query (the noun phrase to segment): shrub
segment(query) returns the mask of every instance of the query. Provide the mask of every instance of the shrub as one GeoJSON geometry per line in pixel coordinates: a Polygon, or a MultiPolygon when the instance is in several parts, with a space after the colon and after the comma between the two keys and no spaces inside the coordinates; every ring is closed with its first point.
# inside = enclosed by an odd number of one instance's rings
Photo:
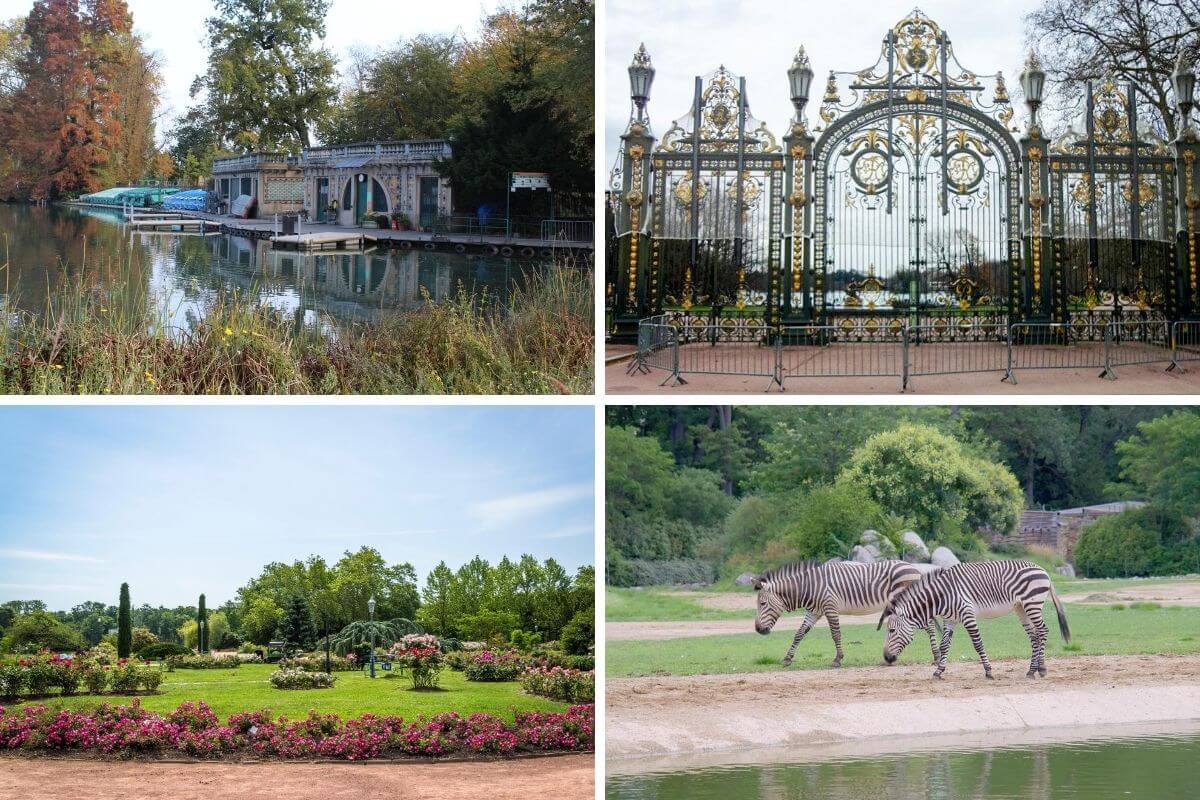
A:
{"type": "Polygon", "coordinates": [[[696,559],[654,560],[626,559],[621,562],[621,569],[610,576],[610,585],[627,586],[645,586],[687,584],[710,584],[716,579],[716,572],[713,566],[707,562],[696,559]]]}
{"type": "MultiPolygon", "coordinates": [[[[325,672],[325,657],[323,653],[309,653],[278,661],[280,668],[298,669],[308,672],[325,672]]],[[[356,662],[344,657],[330,654],[330,672],[345,671],[353,671],[359,668],[356,662]]]]}
{"type": "Polygon", "coordinates": [[[243,662],[237,656],[233,655],[216,656],[206,654],[202,655],[178,656],[171,656],[166,659],[166,663],[169,669],[228,669],[237,668],[243,662]]]}
{"type": "Polygon", "coordinates": [[[105,666],[94,660],[88,659],[81,664],[80,669],[83,682],[90,694],[102,694],[108,686],[109,678],[108,671],[105,666]]]}
{"type": "Polygon", "coordinates": [[[283,668],[271,673],[270,682],[274,688],[281,689],[295,690],[331,688],[336,680],[334,676],[321,672],[306,672],[300,669],[288,668],[283,668]]]}
{"type": "Polygon", "coordinates": [[[509,644],[517,649],[528,652],[541,642],[541,633],[526,631],[519,629],[515,629],[510,632],[509,639],[509,644]]]}
{"type": "Polygon", "coordinates": [[[563,628],[560,637],[560,644],[567,653],[573,655],[586,655],[594,646],[594,611],[589,610],[577,612],[563,628]]]}
{"type": "Polygon", "coordinates": [[[111,690],[114,694],[131,694],[136,692],[141,682],[141,671],[149,667],[144,668],[133,662],[126,661],[109,669],[109,683],[111,690]]]}
{"type": "Polygon", "coordinates": [[[138,682],[145,691],[150,692],[156,692],[163,682],[164,677],[161,670],[148,666],[139,667],[138,674],[138,682]]]}
{"type": "Polygon", "coordinates": [[[56,652],[75,652],[84,648],[84,643],[81,633],[58,620],[55,616],[46,612],[35,612],[17,617],[7,630],[5,637],[6,646],[13,652],[24,653],[35,653],[44,649],[56,652]]]}
{"type": "Polygon", "coordinates": [[[1144,510],[1136,509],[1099,519],[1083,528],[1074,551],[1075,566],[1084,577],[1099,578],[1148,575],[1163,555],[1158,532],[1151,526],[1144,510]]]}
{"type": "Polygon", "coordinates": [[[473,658],[472,654],[467,651],[459,650],[445,654],[444,661],[452,670],[459,672],[464,671],[473,658]]]}
{"type": "Polygon", "coordinates": [[[132,630],[132,653],[140,655],[141,651],[159,642],[159,638],[147,628],[143,627],[137,627],[132,630]]]}
{"type": "Polygon", "coordinates": [[[525,671],[522,677],[522,686],[526,692],[566,702],[592,702],[594,698],[594,672],[569,669],[556,666],[547,668],[533,667],[525,671]]]}
{"type": "Polygon", "coordinates": [[[112,665],[117,663],[119,659],[115,645],[105,642],[101,642],[90,650],[85,654],[88,658],[102,665],[112,665]]]}
{"type": "Polygon", "coordinates": [[[164,660],[171,656],[189,656],[193,653],[190,649],[181,644],[168,642],[157,642],[147,646],[138,652],[139,657],[144,660],[151,661],[157,661],[164,660]]]}
{"type": "Polygon", "coordinates": [[[15,663],[0,664],[0,697],[10,700],[16,699],[23,691],[26,685],[27,670],[15,663]]]}
{"type": "Polygon", "coordinates": [[[517,680],[523,672],[525,665],[524,661],[518,654],[508,651],[499,651],[485,650],[474,654],[465,668],[464,672],[467,680],[481,682],[496,682],[517,680]]]}
{"type": "Polygon", "coordinates": [[[414,689],[427,689],[436,688],[440,680],[440,673],[443,668],[445,657],[437,647],[422,647],[418,646],[394,651],[393,656],[394,663],[398,664],[408,670],[414,689]]]}

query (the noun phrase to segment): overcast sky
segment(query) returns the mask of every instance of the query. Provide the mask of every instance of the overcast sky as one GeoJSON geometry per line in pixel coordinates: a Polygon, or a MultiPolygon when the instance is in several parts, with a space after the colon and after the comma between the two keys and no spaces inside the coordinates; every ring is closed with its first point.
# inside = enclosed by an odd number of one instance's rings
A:
{"type": "Polygon", "coordinates": [[[593,562],[594,414],[592,407],[420,407],[156,406],[150,407],[0,406],[0,600],[40,598],[55,610],[89,600],[116,602],[120,582],[129,581],[134,604],[187,605],[205,591],[211,606],[219,605],[270,561],[290,561],[318,553],[332,563],[346,550],[370,544],[392,563],[410,561],[421,579],[441,559],[456,568],[478,553],[494,563],[503,555],[554,557],[570,571],[593,562]]]}
{"type": "MultiPolygon", "coordinates": [[[[328,17],[325,43],[344,64],[351,46],[387,47],[402,39],[425,33],[452,33],[460,30],[469,36],[476,33],[484,16],[505,5],[501,0],[434,0],[430,2],[395,2],[391,0],[332,0],[328,17]]],[[[144,39],[149,49],[160,53],[164,67],[164,128],[170,127],[170,119],[185,112],[190,103],[189,90],[194,78],[206,70],[208,50],[204,37],[204,22],[213,12],[211,0],[127,0],[133,16],[135,29],[144,39]]],[[[26,15],[32,6],[32,0],[0,0],[0,20],[26,15]]]]}
{"type": "MultiPolygon", "coordinates": [[[[793,113],[786,73],[800,44],[808,50],[815,76],[807,113],[811,126],[829,70],[856,71],[875,64],[886,30],[913,11],[913,0],[874,0],[868,4],[819,0],[768,2],[764,0],[660,0],[654,3],[608,0],[605,63],[606,173],[611,167],[630,112],[627,68],[639,43],[644,41],[656,70],[649,109],[654,135],[661,136],[673,120],[689,112],[695,75],[705,75],[723,64],[732,72],[747,78],[747,95],[751,112],[781,138],[793,113]]],[[[926,0],[919,7],[948,33],[954,51],[964,67],[982,75],[1003,71],[1010,90],[1016,93],[1024,54],[1023,17],[1038,4],[1032,0],[995,0],[991,2],[965,2],[961,0],[926,0]]],[[[1024,107],[1020,106],[1017,119],[1023,125],[1024,107]]]]}

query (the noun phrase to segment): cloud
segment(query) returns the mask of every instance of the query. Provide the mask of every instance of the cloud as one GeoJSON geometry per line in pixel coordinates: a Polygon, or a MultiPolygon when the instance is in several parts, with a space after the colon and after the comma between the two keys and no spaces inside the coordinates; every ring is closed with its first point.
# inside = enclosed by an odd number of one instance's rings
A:
{"type": "Polygon", "coordinates": [[[590,524],[551,530],[534,537],[540,539],[565,539],[593,535],[594,529],[593,525],[590,524]]]}
{"type": "Polygon", "coordinates": [[[94,563],[104,563],[103,559],[77,554],[43,551],[12,549],[0,550],[0,556],[16,559],[44,561],[60,561],[94,563]]]}
{"type": "Polygon", "coordinates": [[[505,496],[477,503],[472,510],[485,524],[492,525],[532,516],[563,505],[592,498],[594,487],[590,484],[576,484],[505,496]]]}

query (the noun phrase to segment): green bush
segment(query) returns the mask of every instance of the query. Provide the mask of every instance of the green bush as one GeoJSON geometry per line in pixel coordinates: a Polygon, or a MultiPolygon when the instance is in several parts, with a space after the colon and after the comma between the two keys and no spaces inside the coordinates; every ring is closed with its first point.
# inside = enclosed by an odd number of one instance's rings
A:
{"type": "Polygon", "coordinates": [[[26,683],[27,673],[26,669],[14,663],[0,664],[0,698],[12,700],[18,697],[24,690],[26,683]]]}
{"type": "Polygon", "coordinates": [[[109,668],[109,683],[111,690],[114,694],[131,694],[136,692],[141,682],[141,673],[144,668],[133,662],[127,663],[109,668]]]}
{"type": "Polygon", "coordinates": [[[1099,578],[1152,575],[1166,561],[1158,532],[1153,525],[1153,518],[1148,509],[1134,509],[1120,514],[1104,517],[1084,527],[1076,544],[1074,555],[1076,568],[1084,577],[1099,578]]]}
{"type": "Polygon", "coordinates": [[[526,631],[519,629],[513,629],[509,635],[509,644],[520,650],[528,652],[541,642],[541,634],[537,632],[526,631]]]}
{"type": "Polygon", "coordinates": [[[151,667],[144,666],[139,668],[138,675],[138,681],[140,686],[147,692],[153,692],[157,691],[164,679],[163,673],[158,669],[151,667]]]}
{"type": "Polygon", "coordinates": [[[149,661],[160,661],[172,656],[188,656],[192,655],[192,651],[183,645],[177,643],[165,642],[158,642],[145,647],[137,653],[141,659],[149,661]]]}
{"type": "Polygon", "coordinates": [[[485,650],[474,653],[463,671],[467,680],[481,682],[500,682],[517,680],[525,669],[527,663],[518,654],[510,651],[497,651],[485,650]]]}
{"type": "Polygon", "coordinates": [[[171,670],[178,669],[230,669],[239,667],[241,663],[240,659],[235,655],[215,656],[207,655],[179,655],[169,656],[166,660],[166,664],[171,670]]]}
{"type": "Polygon", "coordinates": [[[297,690],[331,688],[336,680],[335,676],[322,672],[308,672],[298,669],[291,669],[283,668],[272,673],[269,680],[273,687],[279,689],[297,690]]]}
{"type": "Polygon", "coordinates": [[[88,692],[92,694],[100,694],[104,692],[108,686],[109,678],[108,671],[103,665],[96,661],[89,659],[81,668],[82,678],[88,692]]]}
{"type": "Polygon", "coordinates": [[[7,631],[4,639],[8,651],[20,653],[35,653],[44,649],[54,652],[73,652],[84,649],[84,640],[79,632],[63,623],[51,614],[39,611],[17,617],[7,631]]]}
{"type": "Polygon", "coordinates": [[[589,654],[594,645],[594,611],[580,611],[564,626],[560,638],[560,643],[564,651],[571,655],[581,656],[589,654]]]}
{"type": "Polygon", "coordinates": [[[445,654],[445,664],[452,670],[458,672],[464,671],[472,659],[472,653],[461,650],[449,652],[445,654]]]}
{"type": "Polygon", "coordinates": [[[715,580],[716,572],[713,566],[707,562],[696,559],[677,559],[665,561],[651,561],[639,559],[626,559],[619,574],[609,573],[610,585],[625,586],[647,586],[689,584],[709,584],[715,580]]]}

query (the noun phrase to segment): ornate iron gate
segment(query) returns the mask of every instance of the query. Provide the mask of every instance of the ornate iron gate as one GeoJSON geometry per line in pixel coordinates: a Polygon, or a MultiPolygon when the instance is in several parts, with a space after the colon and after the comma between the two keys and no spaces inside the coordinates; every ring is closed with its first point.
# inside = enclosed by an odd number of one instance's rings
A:
{"type": "Polygon", "coordinates": [[[826,126],[815,145],[813,277],[809,296],[800,298],[803,319],[822,319],[866,333],[881,326],[882,317],[906,316],[915,324],[953,325],[959,335],[976,326],[993,331],[1009,314],[1010,276],[1020,251],[1018,147],[1005,126],[1014,116],[1002,75],[984,79],[959,65],[945,32],[917,11],[887,32],[878,61],[870,67],[850,73],[830,72],[819,117],[826,126]]]}

